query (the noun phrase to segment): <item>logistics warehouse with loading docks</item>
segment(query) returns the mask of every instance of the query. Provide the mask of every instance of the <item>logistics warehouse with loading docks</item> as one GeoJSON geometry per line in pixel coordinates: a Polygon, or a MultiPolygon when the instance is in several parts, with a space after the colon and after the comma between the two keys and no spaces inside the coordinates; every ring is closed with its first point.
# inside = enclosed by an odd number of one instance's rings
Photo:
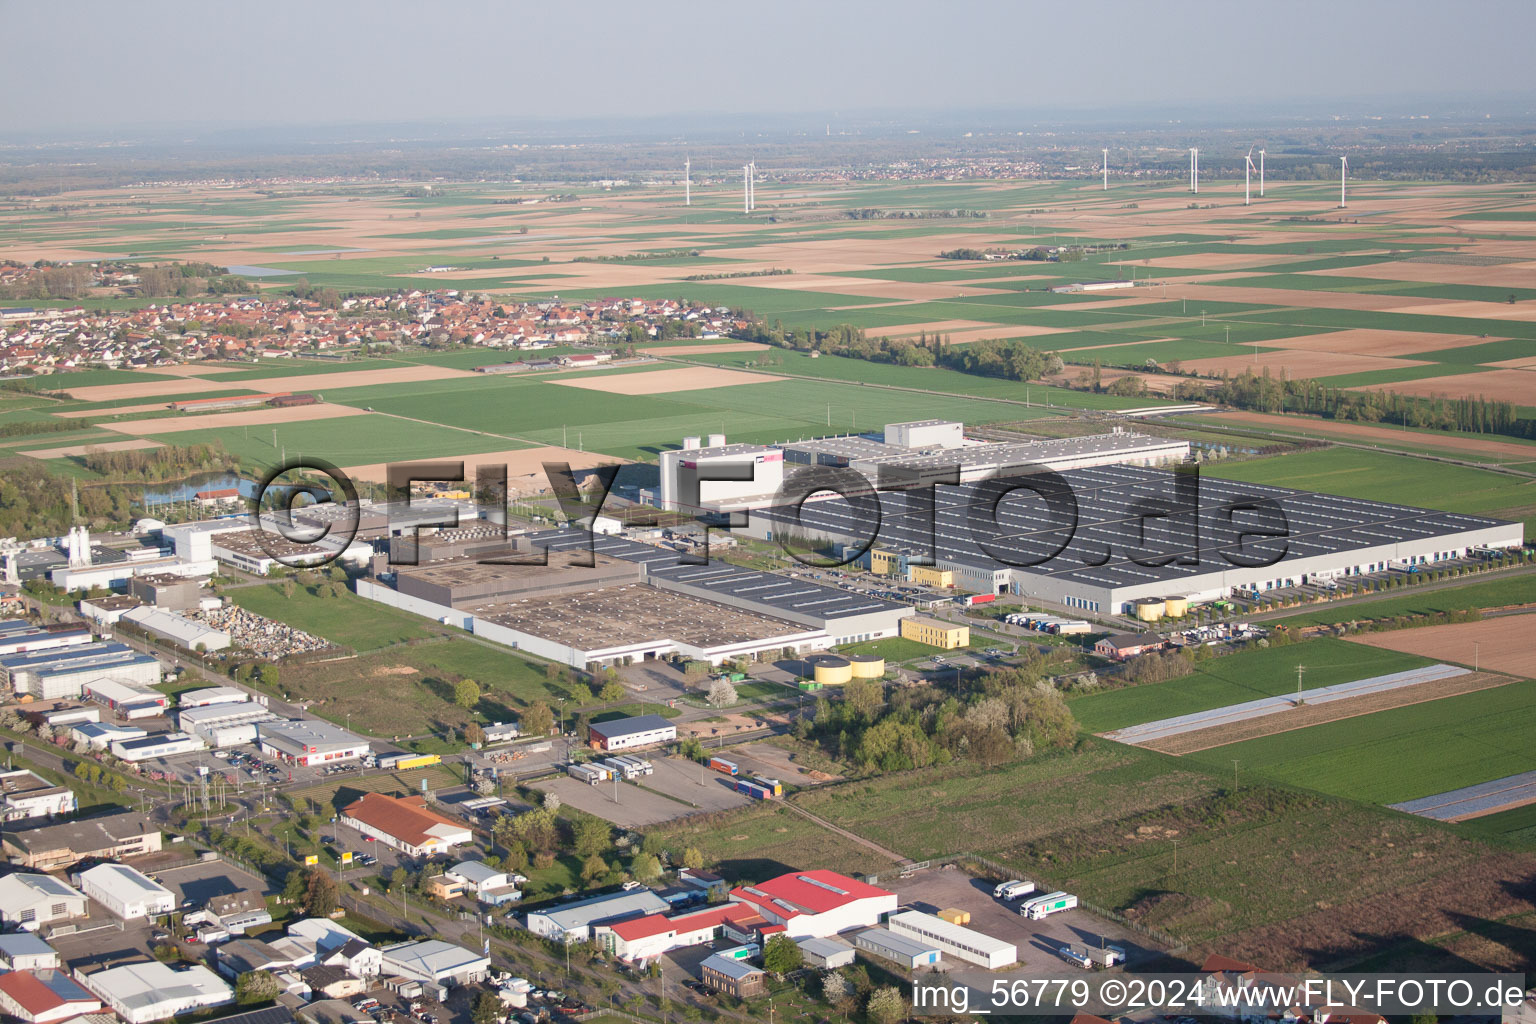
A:
{"type": "Polygon", "coordinates": [[[1090,612],[1134,613],[1137,603],[1169,599],[1197,603],[1250,592],[1461,557],[1474,548],[1519,548],[1523,538],[1519,523],[1260,485],[1194,477],[1169,471],[1191,459],[1189,442],[1123,431],[1074,438],[1000,442],[967,438],[959,422],[933,420],[887,424],[883,433],[764,445],[726,444],[724,435],[713,435],[705,448],[694,438],[660,457],[662,507],[745,512],[749,525],[734,532],[769,541],[782,534],[827,542],[861,567],[888,573],[922,568],[960,590],[1031,597],[1090,612]],[[865,482],[863,495],[836,495],[824,488],[797,504],[784,504],[779,488],[800,467],[822,467],[865,482]],[[1039,482],[1044,494],[1007,486],[1048,472],[1058,484],[1039,482]],[[751,480],[709,480],[748,468],[751,480]]]}
{"type": "Polygon", "coordinates": [[[1059,472],[1066,494],[1044,487],[1050,498],[1024,488],[999,497],[1008,485],[999,480],[919,491],[882,491],[868,496],[862,509],[843,496],[805,502],[803,506],[753,509],[743,534],[769,540],[782,530],[842,547],[848,558],[867,557],[867,550],[899,552],[910,559],[931,558],[940,569],[952,570],[957,589],[981,593],[1009,593],[1091,612],[1134,614],[1137,601],[1180,599],[1191,603],[1383,570],[1392,565],[1430,565],[1481,549],[1519,548],[1524,532],[1520,523],[1263,485],[1187,475],[1147,466],[1103,465],[1059,472]],[[873,516],[867,502],[879,502],[873,516]]]}

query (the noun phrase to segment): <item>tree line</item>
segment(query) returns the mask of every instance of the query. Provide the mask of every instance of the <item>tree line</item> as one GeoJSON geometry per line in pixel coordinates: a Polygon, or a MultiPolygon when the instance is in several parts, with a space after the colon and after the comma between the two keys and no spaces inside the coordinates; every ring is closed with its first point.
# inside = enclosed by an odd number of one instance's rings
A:
{"type": "Polygon", "coordinates": [[[738,335],[743,339],[802,352],[812,351],[875,362],[918,367],[941,367],[966,373],[1020,381],[1033,380],[1062,369],[1063,363],[1056,353],[1036,349],[1021,341],[984,339],[956,347],[945,336],[923,332],[916,338],[870,338],[862,328],[844,324],[823,331],[812,327],[787,331],[779,320],[769,327],[748,313],[742,313],[752,323],[738,335]]]}
{"type": "Polygon", "coordinates": [[[1380,422],[1417,428],[1536,438],[1536,421],[1520,417],[1515,403],[1468,396],[1452,397],[1440,395],[1422,399],[1389,391],[1354,391],[1331,386],[1314,379],[1278,379],[1269,375],[1267,367],[1261,376],[1247,370],[1237,377],[1224,377],[1211,394],[1220,401],[1236,408],[1264,412],[1287,412],[1311,414],[1339,420],[1372,423],[1380,422]]]}

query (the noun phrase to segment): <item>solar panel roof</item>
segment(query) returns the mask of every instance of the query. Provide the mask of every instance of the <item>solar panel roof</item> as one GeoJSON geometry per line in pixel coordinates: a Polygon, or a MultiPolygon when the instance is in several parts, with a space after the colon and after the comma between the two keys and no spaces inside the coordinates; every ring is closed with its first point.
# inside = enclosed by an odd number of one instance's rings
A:
{"type": "Polygon", "coordinates": [[[934,489],[931,532],[926,490],[879,492],[878,517],[840,497],[808,502],[799,511],[780,507],[750,513],[798,530],[856,537],[875,536],[878,546],[917,555],[931,552],[943,560],[984,569],[1013,569],[1108,588],[1187,579],[1203,574],[1422,539],[1504,524],[1502,520],[1251,483],[1187,476],[1181,485],[1169,470],[1117,465],[1064,471],[1053,476],[1066,486],[1052,501],[1022,488],[1005,494],[1010,482],[998,480],[934,489]]]}

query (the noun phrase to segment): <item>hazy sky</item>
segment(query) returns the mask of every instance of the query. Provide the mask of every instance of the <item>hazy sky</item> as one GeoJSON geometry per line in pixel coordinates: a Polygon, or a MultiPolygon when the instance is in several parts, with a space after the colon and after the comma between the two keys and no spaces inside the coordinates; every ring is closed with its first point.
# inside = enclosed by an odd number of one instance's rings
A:
{"type": "Polygon", "coordinates": [[[301,123],[802,112],[818,123],[843,111],[1017,110],[1024,116],[1125,104],[1251,104],[1256,101],[1461,96],[1521,98],[1533,95],[1528,46],[1536,34],[1536,4],[1526,0],[1287,0],[1283,2],[979,2],[892,0],[877,3],[624,0],[548,0],[535,4],[465,0],[294,0],[97,2],[0,0],[12,101],[0,106],[0,132],[96,130],[118,124],[301,123]]]}

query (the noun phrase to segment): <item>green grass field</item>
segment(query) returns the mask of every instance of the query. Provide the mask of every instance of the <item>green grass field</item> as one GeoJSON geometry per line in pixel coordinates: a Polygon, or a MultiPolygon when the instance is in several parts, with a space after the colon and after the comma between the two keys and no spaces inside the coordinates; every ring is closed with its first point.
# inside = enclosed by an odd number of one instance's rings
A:
{"type": "Polygon", "coordinates": [[[1202,467],[1202,472],[1214,477],[1273,485],[1470,514],[1483,514],[1536,502],[1536,481],[1475,468],[1424,461],[1390,453],[1343,448],[1324,448],[1234,463],[1218,463],[1202,467]]]}
{"type": "MultiPolygon", "coordinates": [[[[790,798],[832,822],[916,860],[967,851],[987,856],[1042,885],[1079,894],[1087,902],[1119,911],[1189,941],[1207,941],[1295,918],[1323,907],[1386,900],[1389,916],[1396,897],[1440,880],[1449,883],[1476,871],[1486,850],[1436,825],[1334,798],[1281,791],[1249,782],[1233,795],[1229,772],[1136,749],[1089,742],[1081,751],[1044,756],[991,771],[956,767],[818,787],[790,798]],[[1310,837],[1371,836],[1371,842],[1314,842],[1310,837]],[[1172,869],[1173,839],[1179,839],[1177,875],[1172,869]]],[[[1279,947],[1293,940],[1305,949],[1305,936],[1273,938],[1279,947]]]]}
{"type": "Polygon", "coordinates": [[[350,722],[354,728],[380,737],[439,736],[449,728],[462,729],[471,716],[453,702],[453,684],[463,678],[473,679],[481,685],[482,699],[475,711],[483,721],[511,721],[534,700],[542,700],[554,707],[568,690],[549,678],[544,665],[506,649],[457,634],[444,640],[391,647],[386,650],[346,660],[320,664],[283,666],[280,685],[296,699],[310,699],[314,713],[335,722],[350,722]]]}
{"type": "MultiPolygon", "coordinates": [[[[380,415],[326,421],[294,437],[294,424],[279,429],[279,441],[292,453],[296,447],[341,464],[421,458],[453,451],[489,451],[517,444],[431,426],[437,423],[545,444],[565,445],[627,458],[654,459],[660,450],[676,446],[684,435],[726,431],[733,441],[764,442],[882,428],[892,414],[891,393],[837,381],[765,380],[760,383],[681,392],[664,396],[607,394],[571,388],[548,379],[448,381],[349,390],[331,398],[403,418],[393,421],[380,415]],[[369,459],[352,447],[392,451],[379,459],[369,459]],[[343,456],[331,454],[343,445],[350,450],[343,456]]],[[[948,394],[902,395],[902,417],[935,417],[982,423],[1016,420],[1024,410],[1023,405],[948,394]]],[[[272,454],[269,428],[253,428],[249,437],[240,430],[211,432],[237,451],[272,454]]]]}
{"type": "Polygon", "coordinates": [[[1536,847],[1536,803],[1523,806],[1473,819],[1460,823],[1459,828],[1468,833],[1526,847],[1536,847]]]}
{"type": "Polygon", "coordinates": [[[678,862],[687,847],[698,848],[706,862],[731,881],[746,884],[763,881],[782,873],[811,868],[824,868],[849,874],[886,872],[896,864],[859,845],[830,832],[775,802],[758,804],[727,816],[706,815],[652,828],[651,834],[657,836],[678,862]]]}
{"type": "Polygon", "coordinates": [[[927,658],[939,653],[948,654],[938,648],[903,637],[891,637],[883,639],[845,645],[837,648],[838,654],[873,655],[884,658],[889,663],[903,662],[916,658],[927,658]]]}
{"type": "Polygon", "coordinates": [[[1405,670],[1433,663],[1430,659],[1368,647],[1332,638],[1326,638],[1264,649],[1254,648],[1204,662],[1196,673],[1163,683],[1148,684],[1071,698],[1070,705],[1081,726],[1093,732],[1104,732],[1146,722],[1232,705],[1264,697],[1296,692],[1296,665],[1304,665],[1303,688],[1337,684],[1405,670]]]}
{"type": "Polygon", "coordinates": [[[315,587],[296,586],[293,597],[284,597],[281,584],[230,589],[227,594],[234,603],[255,613],[290,625],[338,644],[364,652],[408,641],[446,633],[431,620],[360,598],[350,592],[338,597],[318,597],[315,587]]]}
{"type": "Polygon", "coordinates": [[[1385,618],[1400,615],[1432,614],[1473,609],[1492,608],[1536,602],[1536,575],[1518,575],[1497,579],[1467,582],[1463,585],[1409,593],[1332,607],[1328,606],[1281,619],[1274,623],[1293,627],[1336,623],[1368,618],[1385,618]]]}
{"type": "Polygon", "coordinates": [[[323,458],[339,466],[360,465],[514,449],[525,446],[516,440],[378,414],[365,414],[356,416],[267,426],[182,430],[152,436],[168,444],[217,443],[249,465],[276,465],[283,455],[292,460],[302,455],[323,458]]]}
{"type": "Polygon", "coordinates": [[[1214,748],[1188,756],[1216,768],[1238,759],[1242,767],[1278,781],[1352,799],[1386,804],[1418,798],[1536,769],[1536,750],[1529,741],[1536,732],[1536,681],[1519,681],[1506,685],[1214,748]]]}

